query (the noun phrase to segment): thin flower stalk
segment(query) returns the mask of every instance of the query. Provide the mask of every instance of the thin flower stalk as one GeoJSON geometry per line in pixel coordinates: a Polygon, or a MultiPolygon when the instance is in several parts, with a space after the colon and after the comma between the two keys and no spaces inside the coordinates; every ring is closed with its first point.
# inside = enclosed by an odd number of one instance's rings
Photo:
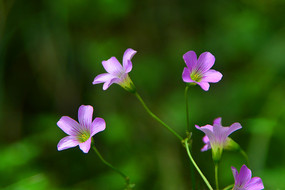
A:
{"type": "Polygon", "coordinates": [[[244,150],[240,148],[240,154],[242,154],[242,155],[245,159],[247,163],[247,164],[250,168],[250,164],[249,161],[248,156],[244,150]]]}
{"type": "Polygon", "coordinates": [[[213,189],[209,182],[202,172],[199,168],[195,161],[194,160],[190,152],[189,147],[188,140],[190,139],[186,138],[183,142],[184,142],[185,147],[189,158],[192,163],[202,178],[206,184],[209,189],[212,190],[213,190],[213,189]]]}
{"type": "Polygon", "coordinates": [[[141,103],[145,109],[149,114],[152,117],[160,123],[173,134],[181,141],[184,139],[176,132],[170,127],[165,123],[150,110],[145,103],[141,97],[138,93],[137,91],[134,93],[137,98],[141,103]]]}
{"type": "Polygon", "coordinates": [[[234,186],[234,184],[232,184],[227,186],[222,190],[229,190],[233,188],[234,186]]]}
{"type": "Polygon", "coordinates": [[[133,186],[134,188],[134,184],[130,184],[130,178],[118,169],[116,168],[104,159],[96,147],[94,142],[92,140],[92,147],[95,152],[103,163],[109,167],[114,171],[118,173],[119,175],[123,177],[126,183],[126,190],[132,189],[133,186]]]}
{"type": "Polygon", "coordinates": [[[188,97],[188,91],[189,87],[190,86],[186,85],[185,90],[185,97],[186,111],[186,115],[187,127],[186,125],[187,129],[186,129],[189,133],[190,131],[190,125],[189,112],[188,97]]]}
{"type": "MultiPolygon", "coordinates": [[[[187,121],[186,132],[189,133],[190,131],[190,123],[189,114],[189,110],[188,95],[189,85],[186,85],[185,90],[185,95],[184,93],[185,97],[186,113],[186,123],[187,121]]],[[[194,169],[192,165],[190,165],[191,177],[192,185],[192,189],[196,189],[195,184],[195,174],[194,169]]]]}
{"type": "Polygon", "coordinates": [[[216,186],[216,190],[219,190],[218,175],[218,163],[215,163],[215,178],[216,186]]]}

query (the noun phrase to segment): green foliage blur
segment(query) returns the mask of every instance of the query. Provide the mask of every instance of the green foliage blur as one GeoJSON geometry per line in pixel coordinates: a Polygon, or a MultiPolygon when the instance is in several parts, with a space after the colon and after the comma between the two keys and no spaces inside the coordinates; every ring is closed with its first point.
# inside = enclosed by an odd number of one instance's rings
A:
{"type": "MultiPolygon", "coordinates": [[[[130,76],[149,107],[180,134],[185,137],[186,124],[184,90],[185,86],[180,75],[185,65],[181,55],[192,49],[198,54],[209,51],[217,58],[213,69],[220,71],[224,76],[219,83],[211,84],[209,92],[205,92],[198,86],[191,87],[189,91],[190,123],[193,130],[193,157],[214,187],[214,169],[210,151],[201,153],[203,133],[193,128],[194,124],[203,125],[212,124],[213,119],[222,116],[224,126],[228,126],[235,122],[240,122],[243,128],[230,136],[240,144],[249,156],[253,176],[261,176],[266,189],[280,190],[285,189],[285,52],[284,0],[219,1],[157,0],[136,1],[125,0],[0,0],[0,189],[7,190],[123,190],[124,180],[103,164],[92,150],[86,155],[77,147],[59,152],[56,147],[59,140],[67,135],[56,126],[56,122],[64,115],[77,119],[77,112],[80,105],[92,105],[94,109],[94,117],[103,117],[107,124],[106,130],[95,135],[95,143],[105,159],[129,175],[137,190],[153,189],[174,190],[184,190],[192,188],[189,162],[185,151],[176,138],[148,115],[135,97],[117,85],[113,85],[106,91],[102,91],[102,85],[91,85],[95,76],[104,72],[101,62],[115,55],[120,61],[126,48],[134,48],[138,53],[132,58],[133,66],[130,76]]],[[[239,168],[246,162],[239,153],[225,151],[220,166],[220,186],[224,187],[234,182],[230,166],[239,168]]],[[[207,189],[204,183],[196,172],[196,189],[207,189]]]]}

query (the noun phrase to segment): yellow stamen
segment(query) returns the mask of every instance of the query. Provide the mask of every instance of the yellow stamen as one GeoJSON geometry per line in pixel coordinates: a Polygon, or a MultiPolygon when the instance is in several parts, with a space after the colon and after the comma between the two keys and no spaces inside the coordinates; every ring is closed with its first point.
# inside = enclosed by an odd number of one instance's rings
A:
{"type": "Polygon", "coordinates": [[[84,142],[88,140],[90,136],[90,134],[84,133],[83,133],[79,136],[79,140],[82,142],[84,142]]]}
{"type": "Polygon", "coordinates": [[[197,82],[200,82],[202,77],[201,77],[199,73],[195,72],[194,72],[190,74],[191,79],[197,82]]]}

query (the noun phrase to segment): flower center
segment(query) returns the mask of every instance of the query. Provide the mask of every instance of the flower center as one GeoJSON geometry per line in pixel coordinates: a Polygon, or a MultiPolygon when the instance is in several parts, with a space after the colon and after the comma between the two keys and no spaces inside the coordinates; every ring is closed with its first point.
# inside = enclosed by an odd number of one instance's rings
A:
{"type": "Polygon", "coordinates": [[[80,142],[82,143],[88,140],[90,136],[90,134],[86,132],[83,133],[78,136],[80,142]]]}
{"type": "Polygon", "coordinates": [[[200,74],[199,73],[195,71],[196,72],[192,72],[190,75],[190,77],[193,81],[200,82],[202,78],[200,74]]]}

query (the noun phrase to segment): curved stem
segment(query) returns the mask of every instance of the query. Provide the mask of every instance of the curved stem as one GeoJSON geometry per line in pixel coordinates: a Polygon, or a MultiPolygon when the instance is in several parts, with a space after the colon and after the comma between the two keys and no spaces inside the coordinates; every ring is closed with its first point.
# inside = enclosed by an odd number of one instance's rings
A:
{"type": "Polygon", "coordinates": [[[153,113],[150,110],[146,105],[142,98],[141,97],[136,91],[135,93],[134,93],[145,109],[149,114],[152,117],[160,123],[173,134],[181,141],[184,139],[170,127],[166,124],[159,118],[153,113]]]}
{"type": "Polygon", "coordinates": [[[127,176],[122,172],[113,166],[108,162],[104,159],[96,147],[94,142],[93,141],[92,139],[92,147],[93,149],[96,153],[103,163],[109,167],[123,177],[126,182],[127,189],[131,189],[131,186],[129,177],[127,176]]]}
{"type": "Polygon", "coordinates": [[[242,154],[245,159],[247,163],[248,167],[250,167],[249,161],[248,157],[246,153],[243,149],[240,149],[240,153],[242,154]]]}
{"type": "Polygon", "coordinates": [[[207,179],[201,171],[196,163],[193,158],[190,152],[188,142],[189,139],[187,137],[184,141],[184,144],[188,155],[190,160],[200,175],[210,190],[214,190],[213,189],[207,179]]]}
{"type": "Polygon", "coordinates": [[[215,176],[216,186],[216,190],[219,190],[218,177],[218,163],[215,163],[215,176]]]}
{"type": "Polygon", "coordinates": [[[227,186],[222,190],[228,190],[233,188],[234,186],[234,184],[232,184],[227,186]]]}
{"type": "MultiPolygon", "coordinates": [[[[190,86],[186,85],[185,90],[185,95],[184,93],[185,97],[186,113],[186,120],[187,124],[186,129],[187,132],[190,132],[190,126],[189,111],[188,95],[188,91],[189,87],[190,86]]],[[[193,165],[190,165],[191,177],[192,185],[192,189],[196,189],[195,184],[195,175],[193,165]]]]}
{"type": "Polygon", "coordinates": [[[189,120],[190,122],[189,116],[189,112],[188,97],[188,91],[189,87],[190,86],[186,85],[185,90],[185,96],[186,110],[186,114],[187,126],[186,127],[187,131],[190,131],[190,123],[189,120]]]}

